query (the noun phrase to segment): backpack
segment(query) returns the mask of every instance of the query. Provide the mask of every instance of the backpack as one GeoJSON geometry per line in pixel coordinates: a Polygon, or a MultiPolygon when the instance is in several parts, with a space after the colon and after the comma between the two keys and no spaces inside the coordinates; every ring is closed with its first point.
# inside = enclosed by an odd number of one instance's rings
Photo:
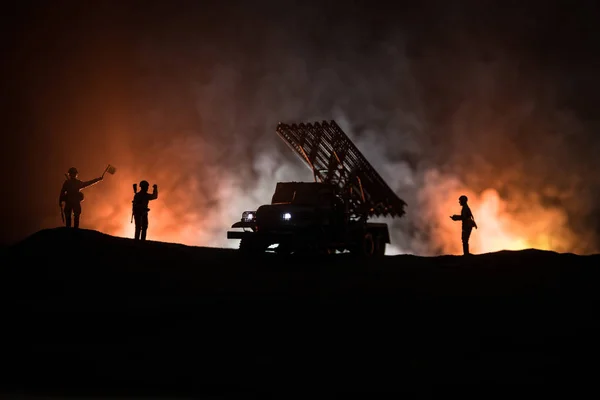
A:
{"type": "Polygon", "coordinates": [[[68,178],[63,186],[65,191],[61,193],[60,200],[66,202],[70,203],[83,202],[85,197],[83,193],[79,189],[79,185],[77,185],[77,181],[74,181],[68,178]]]}
{"type": "Polygon", "coordinates": [[[133,200],[132,201],[132,212],[135,213],[141,213],[151,211],[148,207],[148,202],[145,198],[145,193],[141,192],[137,192],[134,196],[133,200]]]}

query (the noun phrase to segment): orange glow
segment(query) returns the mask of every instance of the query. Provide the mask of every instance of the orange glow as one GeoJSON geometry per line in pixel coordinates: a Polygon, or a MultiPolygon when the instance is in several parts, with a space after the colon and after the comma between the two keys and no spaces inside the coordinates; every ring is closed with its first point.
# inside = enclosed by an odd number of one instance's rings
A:
{"type": "MultiPolygon", "coordinates": [[[[131,221],[132,184],[144,179],[159,186],[159,199],[150,202],[148,240],[179,243],[187,245],[238,248],[239,241],[226,239],[226,231],[240,218],[243,211],[256,209],[259,205],[269,202],[277,181],[295,180],[291,177],[305,178],[293,169],[277,168],[278,161],[264,154],[254,165],[260,172],[250,190],[240,184],[248,179],[243,170],[231,172],[218,168],[218,161],[210,158],[214,151],[204,149],[202,140],[188,138],[158,152],[157,158],[147,163],[136,162],[135,154],[121,154],[120,158],[110,161],[117,169],[116,175],[106,175],[104,181],[86,191],[81,224],[82,228],[93,229],[115,236],[133,238],[134,226],[131,221]]],[[[530,191],[514,190],[511,198],[502,198],[494,187],[476,193],[455,177],[431,169],[415,187],[417,195],[415,204],[409,204],[407,216],[394,225],[400,227],[391,232],[392,242],[388,254],[409,253],[422,255],[461,254],[461,223],[453,221],[448,216],[460,213],[459,196],[465,194],[479,227],[471,233],[470,251],[476,254],[496,251],[532,248],[562,252],[589,252],[586,242],[571,229],[566,212],[560,208],[542,205],[540,198],[530,191]],[[417,229],[417,234],[410,237],[404,232],[410,221],[417,229]],[[403,241],[405,246],[401,251],[394,246],[403,241]]]]}
{"type": "MultiPolygon", "coordinates": [[[[159,192],[158,199],[149,202],[149,225],[147,239],[149,240],[190,245],[224,247],[237,247],[237,243],[228,243],[226,237],[226,231],[235,220],[240,218],[236,214],[242,214],[240,210],[234,209],[236,217],[231,216],[221,208],[208,206],[205,199],[198,198],[194,189],[195,181],[191,180],[178,186],[170,181],[168,177],[161,173],[163,179],[141,174],[135,180],[133,174],[121,173],[119,182],[111,186],[110,190],[97,195],[103,197],[94,201],[94,207],[86,211],[86,217],[82,216],[82,226],[97,230],[115,236],[133,238],[135,225],[131,220],[131,203],[134,194],[132,184],[144,179],[148,180],[150,184],[157,183],[159,192]],[[110,203],[105,199],[110,198],[110,203]]],[[[215,193],[221,192],[221,187],[215,187],[215,193]]],[[[127,169],[121,167],[120,172],[127,169]]]]}
{"type": "Polygon", "coordinates": [[[574,252],[578,250],[576,236],[568,226],[567,215],[562,209],[544,206],[535,194],[517,191],[518,197],[510,199],[502,199],[495,188],[489,188],[480,193],[476,193],[464,187],[457,179],[446,177],[435,171],[430,171],[426,174],[425,185],[420,197],[426,209],[425,215],[430,221],[424,221],[432,226],[432,239],[443,254],[462,254],[461,233],[461,221],[454,222],[448,217],[453,214],[460,214],[461,207],[458,203],[459,196],[465,194],[469,199],[468,203],[478,225],[478,229],[473,229],[470,241],[470,250],[474,253],[483,253],[504,250],[518,250],[532,248],[562,252],[574,252]]]}
{"type": "MultiPolygon", "coordinates": [[[[158,185],[159,197],[149,203],[149,226],[147,234],[147,240],[198,246],[223,247],[238,247],[239,242],[226,239],[226,230],[239,218],[246,207],[255,207],[253,197],[245,196],[241,187],[225,173],[214,158],[220,157],[220,153],[210,146],[200,135],[190,134],[171,138],[169,142],[152,150],[130,151],[127,142],[116,143],[109,162],[116,167],[116,173],[112,175],[106,174],[104,180],[93,187],[84,190],[85,200],[82,205],[81,227],[120,237],[133,238],[135,226],[131,221],[131,207],[134,194],[132,184],[145,180],[158,185]]],[[[89,167],[80,178],[90,179],[89,167]]],[[[60,222],[59,215],[53,226],[60,222]]]]}

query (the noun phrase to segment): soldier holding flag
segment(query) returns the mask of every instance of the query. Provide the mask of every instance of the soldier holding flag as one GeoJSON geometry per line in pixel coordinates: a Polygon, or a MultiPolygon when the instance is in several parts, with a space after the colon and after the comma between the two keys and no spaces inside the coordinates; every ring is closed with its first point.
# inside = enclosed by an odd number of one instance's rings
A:
{"type": "Polygon", "coordinates": [[[79,228],[80,217],[82,210],[81,203],[84,199],[84,194],[80,191],[85,188],[89,187],[97,183],[103,179],[106,172],[114,174],[116,170],[113,166],[108,165],[102,176],[88,181],[82,181],[78,179],[78,169],[72,166],[65,175],[66,179],[62,186],[59,197],[59,206],[61,210],[61,217],[66,227],[71,227],[72,218],[73,216],[73,226],[75,229],[79,228]]]}

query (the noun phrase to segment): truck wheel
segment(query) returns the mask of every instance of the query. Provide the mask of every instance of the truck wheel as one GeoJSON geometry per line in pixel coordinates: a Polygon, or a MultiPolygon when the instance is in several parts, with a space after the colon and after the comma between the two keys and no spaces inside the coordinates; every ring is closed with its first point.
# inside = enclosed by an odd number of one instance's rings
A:
{"type": "Polygon", "coordinates": [[[289,244],[284,243],[280,243],[274,250],[276,254],[283,255],[287,255],[291,254],[293,249],[291,245],[289,244]]]}
{"type": "Polygon", "coordinates": [[[375,248],[374,255],[378,257],[384,256],[385,254],[386,247],[386,243],[383,237],[379,235],[375,237],[375,248]]]}
{"type": "Polygon", "coordinates": [[[241,239],[239,249],[242,252],[246,254],[258,254],[262,253],[266,250],[266,246],[260,241],[255,239],[249,238],[244,238],[246,239],[241,239]]]}
{"type": "Polygon", "coordinates": [[[362,243],[362,255],[369,257],[373,256],[375,254],[376,248],[376,244],[374,240],[373,235],[370,233],[366,233],[363,238],[362,243]]]}

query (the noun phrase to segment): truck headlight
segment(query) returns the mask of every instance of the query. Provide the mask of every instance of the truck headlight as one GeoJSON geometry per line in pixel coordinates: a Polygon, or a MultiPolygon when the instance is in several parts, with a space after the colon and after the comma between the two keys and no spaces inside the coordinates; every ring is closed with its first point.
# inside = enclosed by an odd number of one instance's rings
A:
{"type": "Polygon", "coordinates": [[[256,215],[254,211],[244,211],[242,215],[242,221],[247,222],[251,222],[255,220],[256,215]]]}
{"type": "Polygon", "coordinates": [[[292,216],[291,213],[284,213],[282,216],[283,220],[287,220],[286,221],[290,220],[292,216]]]}

